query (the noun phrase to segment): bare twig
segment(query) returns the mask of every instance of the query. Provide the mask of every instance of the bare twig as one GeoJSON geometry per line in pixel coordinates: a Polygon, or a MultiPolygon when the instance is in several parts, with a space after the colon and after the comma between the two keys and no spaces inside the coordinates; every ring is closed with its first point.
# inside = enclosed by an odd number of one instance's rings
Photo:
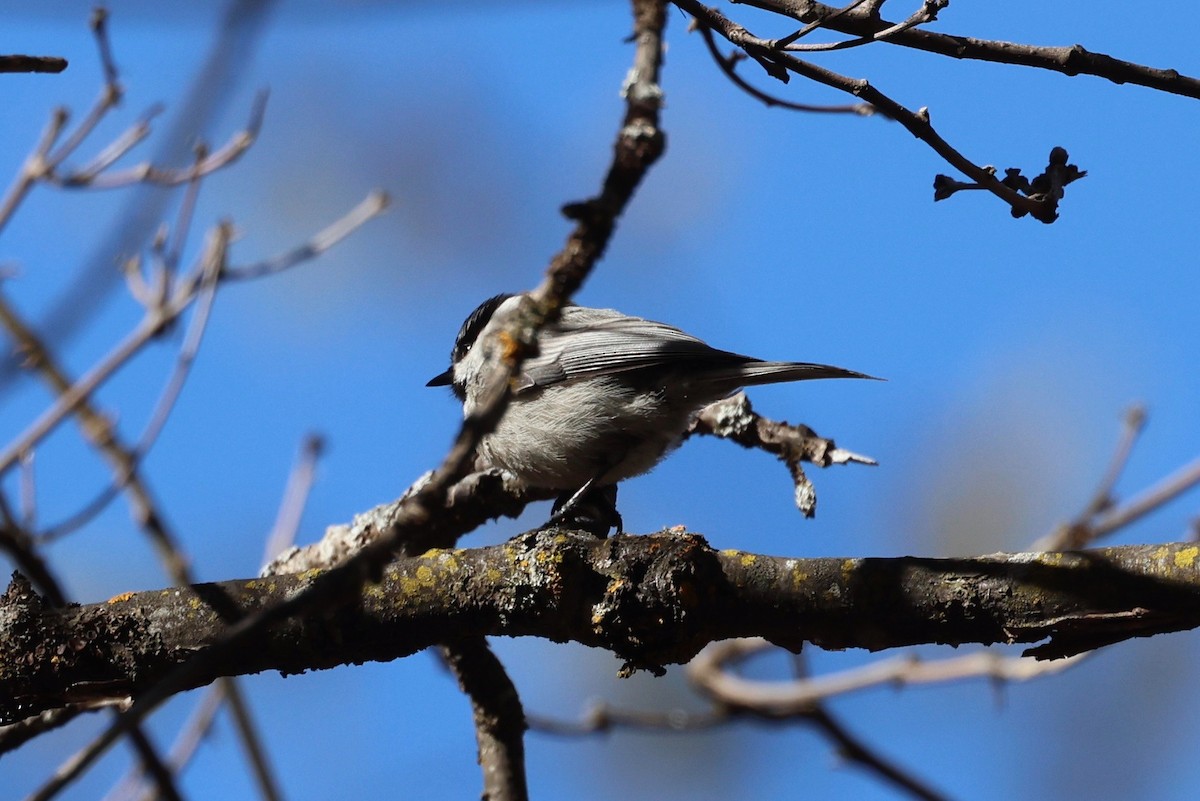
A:
{"type": "MultiPolygon", "coordinates": [[[[167,164],[188,160],[191,144],[227,98],[249,60],[275,4],[265,0],[232,0],[227,4],[214,33],[209,51],[197,69],[185,96],[159,140],[152,163],[167,164]]],[[[116,223],[89,256],[73,282],[51,302],[36,326],[47,343],[55,347],[71,338],[83,327],[109,295],[119,275],[112,267],[114,259],[123,260],[130,254],[140,252],[173,203],[174,193],[144,186],[132,194],[115,216],[116,223]]],[[[0,387],[10,380],[17,368],[12,358],[0,358],[0,387]]]]}
{"type": "Polygon", "coordinates": [[[829,674],[788,681],[768,681],[743,678],[727,670],[728,664],[777,647],[760,637],[716,643],[707,647],[686,667],[689,680],[704,694],[716,703],[754,711],[770,717],[783,717],[804,712],[816,704],[834,697],[881,686],[912,686],[982,678],[1005,682],[1021,682],[1065,671],[1086,657],[1087,653],[1050,661],[1039,660],[1029,657],[1008,657],[987,651],[934,660],[924,660],[914,654],[877,661],[860,667],[829,674]]]}
{"type": "Polygon", "coordinates": [[[527,716],[530,730],[556,736],[587,736],[619,729],[647,730],[684,733],[707,730],[729,723],[732,717],[728,709],[717,707],[709,710],[693,711],[681,709],[658,710],[618,708],[601,702],[594,702],[588,706],[576,721],[531,715],[527,716]]]}
{"type": "Polygon", "coordinates": [[[522,705],[515,687],[504,668],[483,637],[474,637],[447,643],[441,649],[444,661],[455,676],[461,689],[471,702],[478,749],[478,760],[484,775],[482,798],[488,801],[525,801],[529,798],[525,772],[523,737],[527,726],[522,705]]]}
{"type": "Polygon", "coordinates": [[[50,120],[30,155],[26,159],[16,179],[0,203],[0,232],[4,229],[21,203],[35,184],[45,175],[47,168],[47,155],[61,134],[68,120],[68,111],[60,107],[53,111],[50,120]]]}
{"type": "Polygon", "coordinates": [[[274,525],[268,536],[264,550],[263,563],[268,563],[294,542],[308,497],[315,479],[317,463],[325,447],[324,438],[317,434],[308,434],[304,438],[295,463],[289,475],[274,525]]]}
{"type": "MultiPolygon", "coordinates": [[[[889,43],[958,59],[980,60],[1054,71],[1069,76],[1084,74],[1103,78],[1118,84],[1132,84],[1187,97],[1200,98],[1200,79],[1180,74],[1177,70],[1153,68],[1090,51],[1080,45],[1058,47],[1030,45],[942,33],[916,28],[895,33],[888,38],[889,43]]],[[[877,3],[872,2],[861,8],[839,13],[839,8],[810,0],[800,3],[789,0],[744,0],[747,4],[803,22],[819,19],[825,20],[823,27],[842,33],[858,36],[870,36],[897,25],[880,17],[877,3]]]]}
{"type": "Polygon", "coordinates": [[[769,107],[779,107],[801,112],[824,113],[851,113],[863,116],[869,116],[875,112],[874,107],[865,103],[834,105],[825,105],[803,104],[781,98],[758,89],[743,78],[736,70],[737,56],[746,57],[742,51],[736,51],[728,56],[722,54],[716,44],[711,29],[703,25],[696,26],[701,35],[711,56],[724,75],[740,89],[769,107]]]}
{"type": "Polygon", "coordinates": [[[793,33],[774,41],[775,48],[783,48],[814,31],[825,26],[840,16],[847,13],[867,0],[852,0],[848,5],[833,10],[830,14],[818,17],[793,33]]]}
{"type": "Polygon", "coordinates": [[[374,217],[386,210],[391,201],[386,193],[376,189],[342,217],[315,235],[307,242],[289,251],[259,262],[243,266],[227,266],[222,273],[222,280],[239,280],[257,278],[283,271],[316,257],[340,241],[374,217]]]}
{"type": "Polygon", "coordinates": [[[46,732],[65,726],[86,710],[83,706],[68,706],[46,711],[40,714],[12,724],[0,726],[0,756],[10,753],[29,741],[46,732]]]}
{"type": "MultiPolygon", "coordinates": [[[[208,689],[193,709],[188,719],[181,728],[167,756],[167,763],[175,774],[179,774],[192,758],[211,730],[217,714],[224,700],[224,693],[221,684],[208,689]]],[[[131,771],[105,795],[103,801],[125,801],[132,798],[139,798],[143,801],[154,801],[152,788],[145,788],[140,772],[131,771]]]]}
{"type": "Polygon", "coordinates": [[[0,55],[0,73],[59,73],[66,69],[68,62],[65,58],[53,56],[36,56],[17,54],[0,55]]]}
{"type": "Polygon", "coordinates": [[[1146,418],[1145,409],[1138,404],[1128,409],[1123,419],[1122,431],[1107,468],[1091,498],[1080,513],[1071,522],[1061,525],[1049,534],[1035,541],[1031,547],[1035,550],[1063,550],[1083,547],[1096,538],[1094,526],[1098,516],[1112,509],[1115,504],[1114,490],[1132,452],[1133,447],[1145,426],[1146,418]]]}
{"type": "Polygon", "coordinates": [[[1099,516],[1092,527],[1092,539],[1101,537],[1132,523],[1200,484],[1200,458],[1182,467],[1127,502],[1099,516]]]}
{"type": "Polygon", "coordinates": [[[858,97],[874,106],[880,112],[897,121],[951,165],[1009,205],[1015,216],[1029,215],[1042,222],[1049,223],[1057,219],[1057,198],[1050,194],[1037,198],[1024,195],[996,178],[993,172],[970,161],[940,136],[930,123],[927,108],[912,112],[881,92],[864,79],[853,79],[771,48],[771,41],[754,36],[744,27],[730,20],[720,12],[695,0],[672,0],[675,4],[696,18],[699,24],[711,27],[732,43],[743,49],[774,77],[786,83],[790,72],[858,97]]]}
{"type": "MultiPolygon", "coordinates": [[[[194,273],[178,283],[167,302],[159,309],[149,311],[139,326],[102,359],[82,376],[8,446],[0,454],[0,473],[11,467],[23,452],[30,449],[60,424],[76,407],[162,331],[177,319],[197,297],[202,277],[194,273]]],[[[348,216],[317,236],[324,237],[319,248],[301,248],[303,258],[291,256],[281,259],[290,267],[318,254],[374,215],[361,212],[365,203],[371,208],[381,209],[387,197],[379,193],[372,193],[364,203],[356,207],[348,216]],[[344,221],[352,217],[352,225],[343,225],[344,221]],[[332,228],[338,228],[336,237],[330,234],[332,228]]]]}
{"type": "Polygon", "coordinates": [[[45,177],[64,187],[86,187],[92,189],[110,189],[145,183],[161,186],[174,186],[189,183],[233,164],[252,147],[260,132],[268,95],[262,90],[256,96],[251,108],[249,120],[243,129],[233,134],[225,144],[191,166],[178,169],[163,167],[147,162],[119,171],[96,172],[89,168],[61,176],[50,174],[45,177]]]}
{"type": "Polygon", "coordinates": [[[100,96],[76,128],[53,153],[47,156],[43,178],[49,178],[60,164],[75,151],[91,134],[108,113],[120,103],[124,93],[115,64],[107,27],[108,11],[100,6],[93,10],[90,23],[99,54],[104,77],[104,85],[101,90],[100,96]]]}
{"type": "Polygon", "coordinates": [[[852,733],[821,705],[803,714],[803,718],[818,728],[836,744],[838,751],[842,757],[877,775],[913,797],[927,801],[942,801],[946,797],[877,752],[852,733]]]}
{"type": "MultiPolygon", "coordinates": [[[[817,52],[847,49],[886,40],[903,32],[936,19],[938,12],[949,4],[949,0],[924,0],[920,8],[904,21],[864,36],[855,39],[836,42],[811,44],[807,43],[796,44],[788,43],[779,45],[779,49],[790,51],[817,52]]],[[[848,12],[851,8],[842,10],[834,18],[848,12]]]]}
{"type": "Polygon", "coordinates": [[[793,425],[766,419],[754,412],[745,393],[739,393],[711,404],[700,410],[692,421],[688,435],[705,434],[731,440],[747,448],[753,448],[777,455],[788,468],[795,488],[794,496],[797,506],[806,517],[813,517],[816,509],[815,489],[801,467],[802,460],[824,467],[836,464],[858,463],[868,465],[877,465],[874,459],[837,447],[833,440],[821,437],[810,428],[801,424],[793,425]]]}

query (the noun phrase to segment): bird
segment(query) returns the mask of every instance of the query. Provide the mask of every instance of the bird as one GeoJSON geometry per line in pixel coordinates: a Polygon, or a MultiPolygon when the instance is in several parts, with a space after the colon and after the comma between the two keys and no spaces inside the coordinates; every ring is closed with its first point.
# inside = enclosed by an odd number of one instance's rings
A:
{"type": "MultiPolygon", "coordinates": [[[[485,464],[514,474],[525,486],[561,492],[551,519],[553,523],[591,493],[601,492],[604,522],[623,529],[614,505],[616,484],[649,471],[682,441],[692,419],[698,410],[747,386],[823,378],[874,378],[866,374],[824,364],[762,360],[715,348],[676,327],[611,310],[566,303],[557,319],[546,323],[536,334],[537,353],[523,361],[513,381],[509,405],[493,430],[482,437],[477,451],[485,464]]],[[[449,386],[468,416],[480,406],[494,355],[503,344],[497,336],[508,327],[524,298],[519,294],[497,294],[478,305],[462,323],[451,351],[449,368],[428,381],[427,386],[449,386]]]]}

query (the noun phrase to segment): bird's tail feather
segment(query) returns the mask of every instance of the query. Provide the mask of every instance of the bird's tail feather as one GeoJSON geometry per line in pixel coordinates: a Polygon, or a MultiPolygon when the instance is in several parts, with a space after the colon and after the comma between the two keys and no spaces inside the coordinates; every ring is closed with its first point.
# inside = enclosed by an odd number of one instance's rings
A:
{"type": "Polygon", "coordinates": [[[750,386],[773,383],[814,379],[837,378],[852,378],[876,380],[883,380],[866,374],[834,366],[811,363],[753,361],[742,365],[739,369],[743,386],[750,386]]]}

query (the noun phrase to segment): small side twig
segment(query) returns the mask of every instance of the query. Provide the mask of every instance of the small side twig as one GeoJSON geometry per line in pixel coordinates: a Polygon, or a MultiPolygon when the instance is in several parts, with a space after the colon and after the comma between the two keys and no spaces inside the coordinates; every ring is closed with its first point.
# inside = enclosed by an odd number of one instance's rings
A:
{"type": "Polygon", "coordinates": [[[1146,411],[1141,405],[1134,405],[1127,410],[1123,419],[1122,431],[1107,468],[1087,504],[1073,520],[1057,528],[1049,534],[1035,541],[1031,547],[1035,550],[1060,550],[1080,548],[1095,540],[1094,523],[1099,516],[1113,508],[1116,502],[1114,494],[1115,486],[1126,466],[1134,446],[1146,423],[1146,411]]]}
{"type": "Polygon", "coordinates": [[[731,440],[744,447],[757,449],[777,455],[786,465],[793,480],[796,505],[806,517],[812,517],[817,509],[815,489],[801,467],[801,462],[808,462],[823,467],[839,464],[858,463],[872,466],[878,464],[874,459],[837,447],[833,440],[821,437],[809,427],[801,424],[794,425],[764,418],[754,412],[745,392],[738,393],[702,408],[692,422],[687,435],[704,434],[731,440]]]}

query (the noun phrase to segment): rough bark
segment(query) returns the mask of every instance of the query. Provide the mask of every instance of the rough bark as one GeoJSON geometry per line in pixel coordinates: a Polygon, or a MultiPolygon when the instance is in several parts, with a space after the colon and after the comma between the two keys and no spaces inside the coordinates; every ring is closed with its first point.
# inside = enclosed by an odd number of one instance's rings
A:
{"type": "MultiPolygon", "coordinates": [[[[1061,657],[1129,638],[1200,626],[1200,546],[1187,543],[1109,548],[1076,552],[999,555],[960,559],[898,558],[787,558],[713,549],[698,535],[675,531],[605,540],[553,530],[523,535],[501,545],[478,549],[437,550],[391,563],[379,583],[365,586],[356,601],[327,614],[290,619],[195,676],[193,687],[217,677],[275,670],[288,674],[345,664],[396,659],[451,638],[479,636],[535,636],[605,648],[625,659],[627,669],[659,670],[663,664],[686,662],[708,642],[734,637],[761,636],[794,650],[809,641],[822,647],[882,649],[921,643],[1043,642],[1029,652],[1043,658],[1061,657]]],[[[66,705],[102,703],[140,693],[175,666],[204,655],[222,637],[228,622],[291,597],[315,581],[321,571],[125,594],[103,603],[57,609],[44,605],[24,579],[16,577],[0,601],[0,725],[66,705]]]]}

